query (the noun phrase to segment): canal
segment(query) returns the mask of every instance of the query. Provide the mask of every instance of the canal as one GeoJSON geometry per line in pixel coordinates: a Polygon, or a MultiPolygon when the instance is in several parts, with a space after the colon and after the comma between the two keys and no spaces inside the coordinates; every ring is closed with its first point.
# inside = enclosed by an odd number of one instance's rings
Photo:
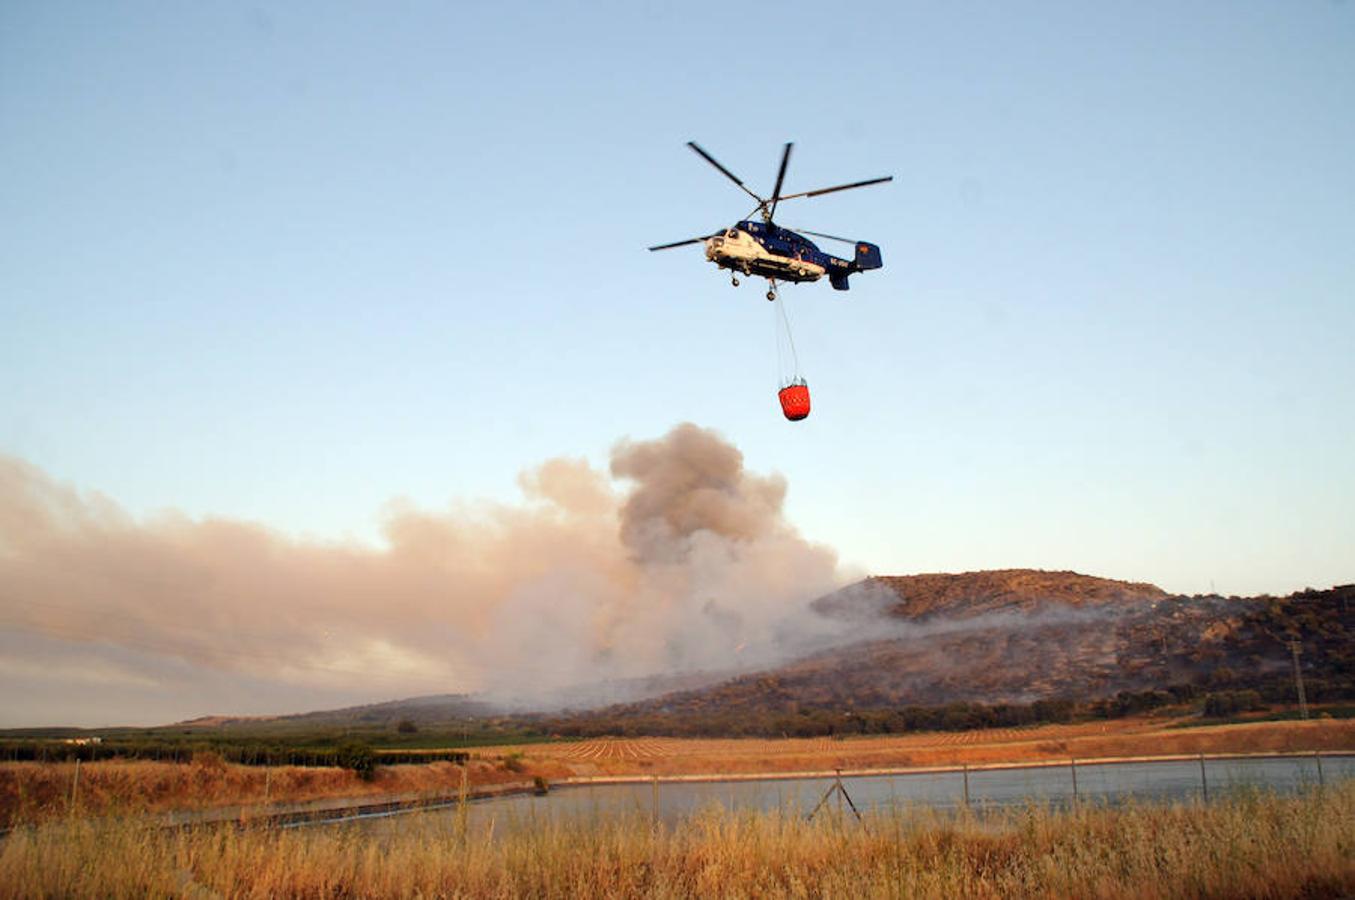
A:
{"type": "MultiPolygon", "coordinates": [[[[941,810],[999,808],[1033,803],[1058,807],[1081,801],[1107,805],[1133,800],[1161,801],[1217,798],[1239,789],[1260,788],[1284,793],[1355,777],[1355,754],[1324,754],[1317,756],[1202,759],[1097,763],[1083,760],[1057,765],[841,776],[844,793],[836,792],[834,776],[822,777],[628,782],[556,786],[546,795],[519,794],[469,801],[464,813],[470,826],[508,827],[554,819],[596,819],[634,815],[671,824],[715,805],[730,811],[778,811],[799,815],[808,814],[827,796],[825,807],[850,815],[852,805],[862,813],[920,806],[941,810]]],[[[391,813],[344,817],[343,821],[359,820],[381,828],[397,825],[391,813]]],[[[422,810],[426,815],[455,817],[463,814],[454,802],[422,810]]]]}

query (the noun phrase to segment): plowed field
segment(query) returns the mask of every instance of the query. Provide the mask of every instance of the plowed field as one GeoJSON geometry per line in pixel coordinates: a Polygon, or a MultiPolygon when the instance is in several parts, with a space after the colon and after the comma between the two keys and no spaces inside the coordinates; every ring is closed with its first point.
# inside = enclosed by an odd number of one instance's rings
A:
{"type": "Polygon", "coordinates": [[[1355,749],[1355,721],[1269,722],[1228,726],[1174,727],[1170,719],[1139,719],[1118,721],[970,731],[851,737],[847,738],[754,739],[608,738],[527,745],[480,748],[475,754],[484,760],[519,752],[526,763],[565,769],[579,775],[725,774],[738,772],[819,771],[837,768],[878,768],[953,764],[1213,752],[1251,752],[1355,749]]]}

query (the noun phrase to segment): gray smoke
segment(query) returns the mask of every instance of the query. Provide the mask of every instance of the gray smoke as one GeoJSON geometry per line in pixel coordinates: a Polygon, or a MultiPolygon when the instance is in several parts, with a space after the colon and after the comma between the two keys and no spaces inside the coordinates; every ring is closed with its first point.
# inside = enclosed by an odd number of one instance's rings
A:
{"type": "Polygon", "coordinates": [[[73,720],[96,708],[107,722],[165,720],[207,713],[287,712],[344,698],[358,702],[437,692],[478,692],[525,701],[569,685],[679,671],[740,669],[769,664],[841,628],[808,611],[806,603],[843,583],[833,551],[805,540],[783,517],[784,479],[748,472],[738,450],[712,431],[684,423],[657,440],[619,442],[604,473],[577,459],[553,459],[522,474],[522,503],[462,505],[436,513],[405,505],[386,512],[383,547],[300,540],[257,524],[168,513],[138,521],[102,495],[78,493],[21,460],[0,457],[0,636],[6,648],[0,671],[14,686],[7,724],[73,720]],[[23,696],[44,698],[25,707],[23,696]]]}

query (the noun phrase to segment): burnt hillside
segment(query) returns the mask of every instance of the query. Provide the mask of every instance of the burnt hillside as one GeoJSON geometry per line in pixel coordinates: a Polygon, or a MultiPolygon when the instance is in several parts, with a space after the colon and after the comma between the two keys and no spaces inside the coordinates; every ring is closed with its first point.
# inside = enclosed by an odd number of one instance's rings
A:
{"type": "Polygon", "coordinates": [[[775,732],[797,717],[823,711],[938,707],[956,703],[1029,704],[1059,699],[1081,704],[1135,692],[1175,690],[1176,697],[1237,689],[1255,690],[1273,700],[1292,701],[1291,637],[1303,640],[1302,662],[1310,701],[1355,696],[1355,586],[1309,590],[1278,599],[1171,596],[1151,585],[1027,570],[871,579],[817,602],[820,612],[859,621],[863,639],[770,670],[736,677],[712,688],[674,693],[575,717],[556,724],[564,728],[609,723],[614,730],[729,730],[730,723],[763,724],[753,731],[775,732]]]}

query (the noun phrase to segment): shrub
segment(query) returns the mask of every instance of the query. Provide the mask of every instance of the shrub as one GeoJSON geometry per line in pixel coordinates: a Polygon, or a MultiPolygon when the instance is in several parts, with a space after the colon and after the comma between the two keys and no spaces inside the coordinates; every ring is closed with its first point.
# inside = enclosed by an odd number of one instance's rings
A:
{"type": "Polygon", "coordinates": [[[375,777],[377,758],[372,748],[363,742],[351,741],[339,746],[337,753],[337,762],[342,767],[352,769],[359,778],[364,781],[372,781],[375,777]]]}
{"type": "Polygon", "coordinates": [[[1207,695],[1204,704],[1204,715],[1208,717],[1225,717],[1241,712],[1255,710],[1264,708],[1264,702],[1258,691],[1251,690],[1213,692],[1207,695]]]}

